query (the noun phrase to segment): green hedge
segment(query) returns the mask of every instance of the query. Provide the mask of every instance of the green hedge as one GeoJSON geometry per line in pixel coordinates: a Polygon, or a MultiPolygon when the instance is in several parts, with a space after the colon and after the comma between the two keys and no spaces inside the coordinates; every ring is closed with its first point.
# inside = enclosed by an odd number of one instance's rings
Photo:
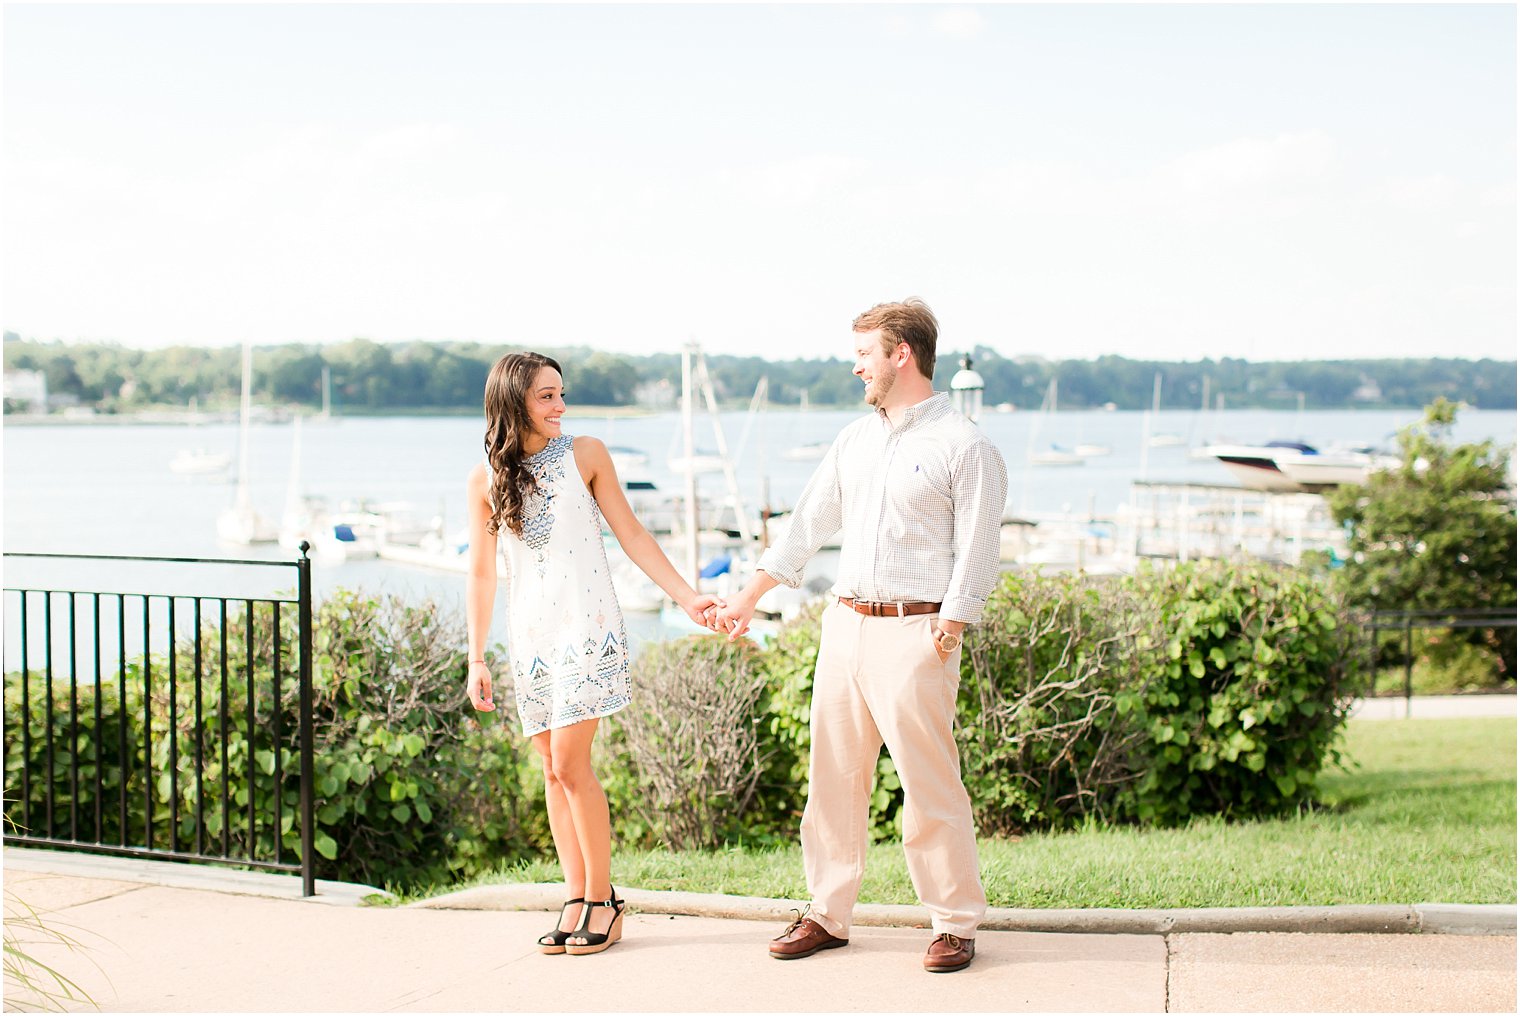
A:
{"type": "Polygon", "coordinates": [[[1354,628],[1344,621],[1329,591],[1317,581],[1266,566],[1210,564],[1144,572],[1136,580],[1137,591],[1162,622],[1160,638],[1146,645],[1145,681],[1118,698],[1118,711],[1138,722],[1146,734],[1137,783],[1126,793],[1126,806],[1141,822],[1178,823],[1196,815],[1218,814],[1243,818],[1281,813],[1313,798],[1315,782],[1324,765],[1340,761],[1335,747],[1353,690],[1354,628]]]}
{"type": "MultiPolygon", "coordinates": [[[[1172,825],[1196,815],[1254,816],[1280,813],[1312,800],[1317,773],[1340,759],[1335,748],[1353,685],[1353,631],[1326,585],[1311,575],[1270,566],[1208,563],[1142,571],[1138,576],[1092,579],[1063,574],[1005,573],[990,597],[982,623],[970,629],[963,654],[957,737],[978,828],[985,834],[1008,834],[1107,819],[1172,825]]],[[[792,820],[805,799],[811,676],[817,650],[817,612],[787,627],[763,656],[771,693],[765,717],[777,755],[767,774],[791,780],[772,789],[765,813],[753,817],[758,828],[773,828],[780,813],[792,820]]],[[[899,836],[902,792],[890,759],[883,753],[870,809],[874,837],[899,836]]]]}
{"type": "MultiPolygon", "coordinates": [[[[1188,565],[1107,580],[1007,572],[991,596],[983,622],[970,630],[963,655],[957,736],[978,826],[987,835],[1063,827],[1094,820],[1173,824],[1201,814],[1241,818],[1280,813],[1313,800],[1317,774],[1334,762],[1351,682],[1351,635],[1326,587],[1310,575],[1265,566],[1188,565]]],[[[410,888],[467,877],[551,851],[539,758],[518,730],[505,666],[499,667],[498,713],[475,715],[465,697],[466,658],[463,622],[432,605],[339,592],[315,612],[314,663],[317,835],[320,877],[410,888]]],[[[596,748],[619,843],[643,845],[791,842],[806,798],[811,688],[821,609],[814,607],[761,650],[705,635],[650,649],[634,663],[635,690],[658,688],[609,723],[596,748]]],[[[113,680],[100,689],[101,722],[97,729],[93,687],[79,687],[80,813],[93,833],[95,743],[100,742],[103,832],[116,840],[121,788],[127,788],[128,842],[141,843],[150,795],[160,844],[177,799],[181,848],[195,838],[195,744],[218,745],[223,730],[219,681],[207,680],[196,726],[190,649],[181,645],[174,731],[180,778],[169,781],[170,713],[163,656],[153,657],[153,696],[143,703],[140,659],[131,663],[124,711],[113,680]],[[140,745],[145,710],[152,730],[152,788],[140,745]],[[124,724],[134,752],[123,772],[115,750],[124,724]]],[[[279,831],[269,827],[277,749],[287,775],[295,771],[295,669],[288,637],[282,646],[281,744],[275,745],[268,617],[256,618],[256,716],[248,724],[245,676],[235,653],[227,697],[228,773],[210,747],[201,774],[208,802],[201,835],[213,851],[222,845],[221,796],[224,783],[233,808],[227,836],[233,850],[270,858],[278,834],[287,860],[296,854],[297,783],[286,775],[279,831]],[[262,823],[251,838],[245,821],[251,794],[262,823]]],[[[19,676],[6,675],[6,815],[19,824],[22,768],[31,770],[32,827],[43,827],[46,723],[39,677],[31,683],[31,756],[22,759],[19,676]]],[[[66,685],[55,684],[54,830],[67,830],[70,727],[66,685]]],[[[884,752],[869,809],[873,837],[900,836],[902,789],[884,752]]],[[[229,643],[242,646],[247,618],[228,618],[229,643]]]]}

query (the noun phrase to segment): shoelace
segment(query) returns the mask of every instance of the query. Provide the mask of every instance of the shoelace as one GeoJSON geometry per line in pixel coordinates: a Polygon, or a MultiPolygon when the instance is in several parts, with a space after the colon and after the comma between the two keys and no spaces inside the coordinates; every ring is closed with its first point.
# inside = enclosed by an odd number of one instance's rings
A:
{"type": "Polygon", "coordinates": [[[955,935],[948,933],[941,933],[938,937],[944,941],[955,950],[959,951],[964,947],[964,943],[962,939],[955,935]]]}
{"type": "Polygon", "coordinates": [[[791,912],[797,916],[783,933],[781,937],[788,935],[799,928],[810,912],[810,905],[799,911],[795,908],[791,908],[791,912]]]}

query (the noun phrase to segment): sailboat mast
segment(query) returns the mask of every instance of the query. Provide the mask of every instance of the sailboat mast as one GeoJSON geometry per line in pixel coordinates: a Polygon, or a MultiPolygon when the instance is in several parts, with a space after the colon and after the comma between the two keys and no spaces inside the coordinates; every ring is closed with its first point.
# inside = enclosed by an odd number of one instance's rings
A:
{"type": "Polygon", "coordinates": [[[287,517],[292,517],[300,512],[302,500],[300,490],[301,429],[302,415],[296,414],[293,420],[291,462],[285,509],[287,517]]]}
{"type": "Polygon", "coordinates": [[[729,496],[733,504],[741,545],[748,554],[753,534],[750,528],[747,513],[740,491],[733,459],[730,454],[722,424],[718,405],[704,356],[698,350],[695,370],[705,402],[713,420],[714,438],[723,469],[729,496]]]}
{"type": "Polygon", "coordinates": [[[685,537],[688,575],[694,589],[698,588],[700,577],[698,554],[697,510],[697,486],[695,464],[693,404],[694,400],[692,369],[692,356],[695,346],[694,341],[682,348],[682,418],[685,464],[685,537]]]}
{"type": "Polygon", "coordinates": [[[1139,479],[1143,481],[1148,479],[1148,471],[1149,449],[1152,443],[1153,430],[1159,410],[1162,377],[1159,371],[1154,374],[1152,407],[1144,413],[1142,424],[1142,432],[1141,453],[1139,467],[1139,479]]]}
{"type": "Polygon", "coordinates": [[[240,406],[239,461],[237,488],[237,506],[244,509],[250,505],[248,482],[249,433],[251,417],[251,364],[252,356],[251,341],[245,340],[243,348],[240,406]]]}

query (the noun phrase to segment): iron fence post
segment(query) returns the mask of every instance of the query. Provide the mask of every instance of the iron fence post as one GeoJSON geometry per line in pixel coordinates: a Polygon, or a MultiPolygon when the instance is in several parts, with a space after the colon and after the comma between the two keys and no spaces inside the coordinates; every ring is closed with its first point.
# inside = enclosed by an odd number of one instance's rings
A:
{"type": "Polygon", "coordinates": [[[308,542],[302,540],[300,547],[301,556],[298,562],[298,615],[300,628],[299,643],[299,725],[301,745],[300,776],[301,835],[303,896],[315,896],[314,754],[312,664],[313,658],[311,565],[308,542]]]}
{"type": "Polygon", "coordinates": [[[1378,650],[1378,633],[1375,627],[1376,622],[1374,613],[1366,623],[1363,634],[1367,637],[1368,683],[1366,698],[1371,699],[1376,697],[1378,650]]]}
{"type": "Polygon", "coordinates": [[[1413,619],[1411,614],[1405,614],[1405,685],[1406,719],[1412,718],[1412,699],[1413,695],[1412,680],[1413,657],[1412,652],[1412,641],[1413,619]]]}

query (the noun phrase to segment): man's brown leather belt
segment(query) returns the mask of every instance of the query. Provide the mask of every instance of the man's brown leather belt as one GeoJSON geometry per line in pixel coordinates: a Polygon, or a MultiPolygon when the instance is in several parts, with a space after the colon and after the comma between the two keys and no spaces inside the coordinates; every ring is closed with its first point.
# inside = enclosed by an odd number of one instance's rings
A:
{"type": "Polygon", "coordinates": [[[878,617],[888,616],[895,617],[935,613],[940,611],[942,604],[937,602],[870,602],[857,600],[847,597],[839,597],[839,602],[863,615],[878,617]]]}

